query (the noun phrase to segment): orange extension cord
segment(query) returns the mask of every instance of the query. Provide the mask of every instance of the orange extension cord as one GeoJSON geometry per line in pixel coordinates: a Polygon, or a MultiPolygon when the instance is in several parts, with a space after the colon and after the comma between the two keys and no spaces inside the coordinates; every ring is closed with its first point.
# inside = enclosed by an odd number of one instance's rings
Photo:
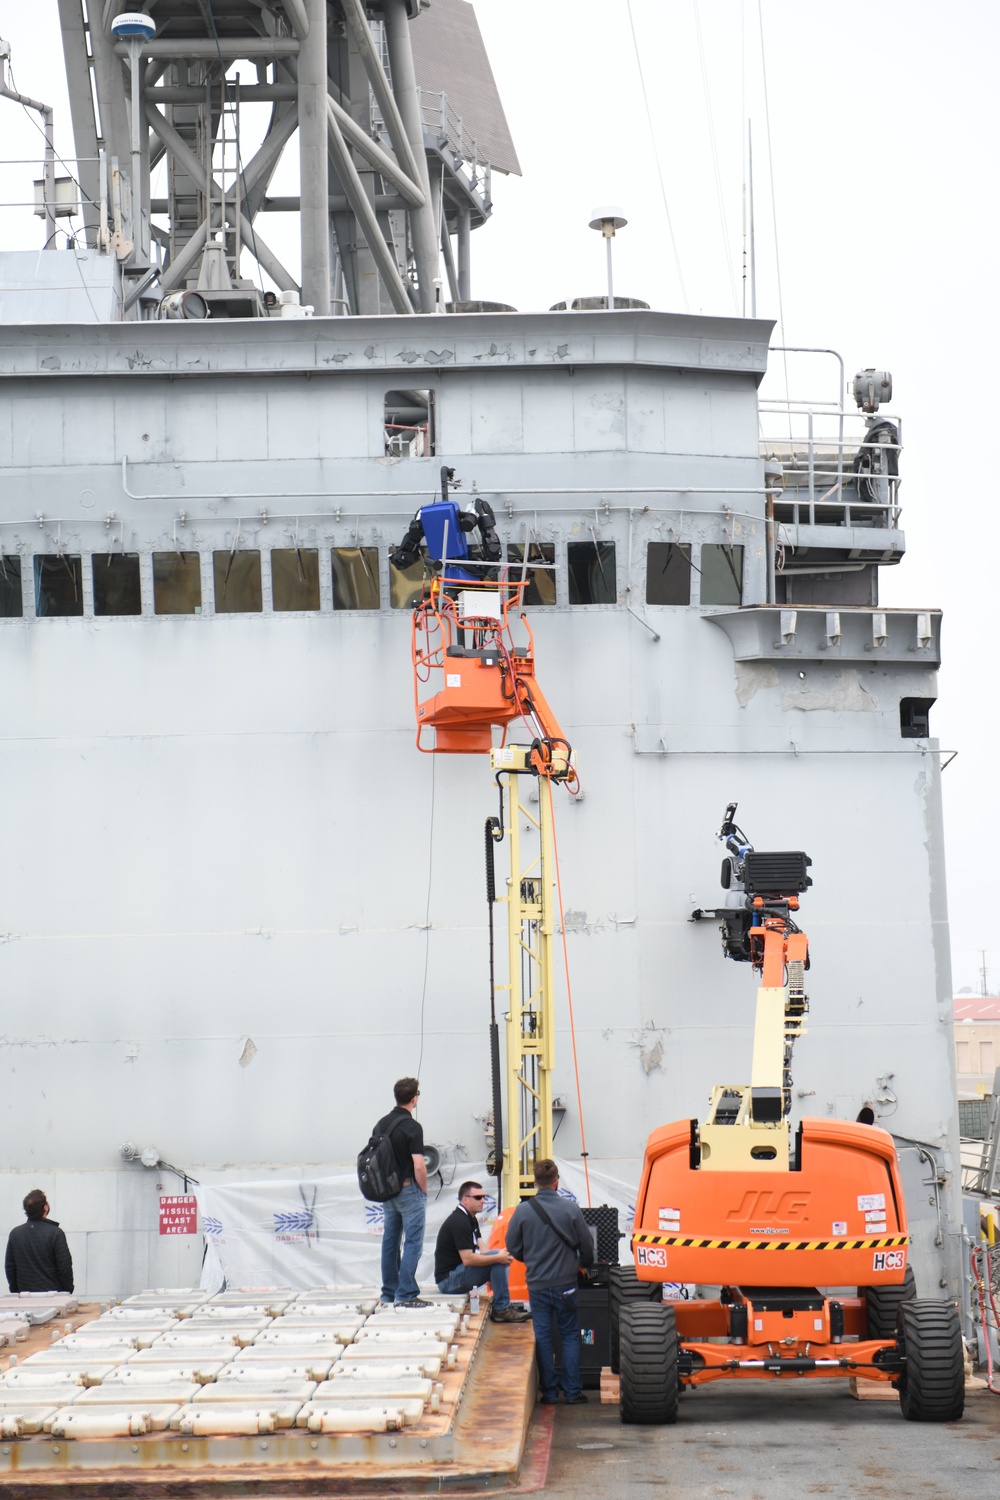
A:
{"type": "Polygon", "coordinates": [[[566,982],[570,1031],[581,1142],[581,1154],[583,1162],[588,1207],[592,1206],[591,1191],[577,1050],[574,1015],[562,894],[551,780],[547,778],[546,782],[549,804],[553,843],[553,853],[556,875],[557,896],[566,982]]]}

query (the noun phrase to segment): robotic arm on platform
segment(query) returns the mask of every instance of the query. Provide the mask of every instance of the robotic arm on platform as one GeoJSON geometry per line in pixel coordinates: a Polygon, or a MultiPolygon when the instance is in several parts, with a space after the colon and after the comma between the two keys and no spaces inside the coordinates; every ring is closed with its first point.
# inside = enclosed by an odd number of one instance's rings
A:
{"type": "Polygon", "coordinates": [[[406,569],[419,561],[423,548],[432,563],[443,565],[450,581],[462,582],[481,579],[488,571],[482,564],[494,564],[500,561],[502,554],[494,513],[489,503],[480,497],[471,498],[463,505],[449,493],[462,483],[455,480],[455,470],[444,465],[441,470],[441,496],[418,509],[399,545],[390,552],[390,561],[398,569],[406,569]],[[478,531],[478,541],[469,541],[478,531]]]}

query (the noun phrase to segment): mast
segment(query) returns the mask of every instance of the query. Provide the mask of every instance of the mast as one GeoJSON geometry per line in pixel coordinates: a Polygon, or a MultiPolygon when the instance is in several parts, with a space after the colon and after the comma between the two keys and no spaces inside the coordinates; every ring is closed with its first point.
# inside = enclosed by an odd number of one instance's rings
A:
{"type": "MultiPolygon", "coordinates": [[[[153,304],[172,291],[195,287],[218,296],[263,292],[262,277],[322,314],[433,311],[440,305],[441,259],[453,270],[452,235],[459,239],[457,290],[469,293],[469,231],[484,224],[491,212],[489,147],[499,152],[501,170],[519,171],[478,29],[456,37],[457,0],[436,0],[433,16],[418,0],[227,0],[226,5],[179,7],[155,0],[134,13],[76,0],[58,0],[73,124],[87,204],[87,243],[97,244],[101,194],[97,158],[103,150],[120,197],[121,226],[113,244],[126,281],[126,309],[143,298],[153,304]],[[270,193],[282,155],[296,133],[300,186],[297,196],[270,193]],[[482,101],[480,123],[474,104],[457,113],[441,83],[453,75],[482,101]],[[273,239],[265,215],[297,213],[297,243],[273,239]],[[240,117],[267,109],[263,139],[253,119],[253,143],[240,142],[240,117]],[[467,75],[460,80],[460,41],[467,75]],[[166,164],[165,191],[156,167],[166,164]]],[[[234,298],[226,315],[240,315],[234,298]]]]}

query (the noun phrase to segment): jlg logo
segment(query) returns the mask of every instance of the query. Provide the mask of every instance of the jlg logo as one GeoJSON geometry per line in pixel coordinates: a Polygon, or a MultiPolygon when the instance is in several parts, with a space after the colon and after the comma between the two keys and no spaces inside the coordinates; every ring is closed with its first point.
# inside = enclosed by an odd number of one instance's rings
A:
{"type": "Polygon", "coordinates": [[[756,1223],[800,1222],[805,1218],[808,1209],[809,1193],[793,1192],[778,1193],[764,1190],[747,1190],[739,1205],[727,1214],[726,1222],[741,1223],[752,1221],[756,1223]]]}

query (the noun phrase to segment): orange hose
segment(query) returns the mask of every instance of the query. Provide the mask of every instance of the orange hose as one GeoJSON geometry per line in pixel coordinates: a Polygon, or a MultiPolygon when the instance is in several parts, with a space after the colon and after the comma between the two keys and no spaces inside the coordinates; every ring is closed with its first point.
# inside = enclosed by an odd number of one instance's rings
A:
{"type": "Polygon", "coordinates": [[[588,1159],[579,1071],[572,995],[562,895],[551,780],[546,777],[546,786],[549,799],[550,820],[553,842],[553,854],[556,876],[557,896],[566,981],[570,1031],[581,1142],[581,1154],[583,1161],[588,1208],[592,1206],[588,1159]]]}

